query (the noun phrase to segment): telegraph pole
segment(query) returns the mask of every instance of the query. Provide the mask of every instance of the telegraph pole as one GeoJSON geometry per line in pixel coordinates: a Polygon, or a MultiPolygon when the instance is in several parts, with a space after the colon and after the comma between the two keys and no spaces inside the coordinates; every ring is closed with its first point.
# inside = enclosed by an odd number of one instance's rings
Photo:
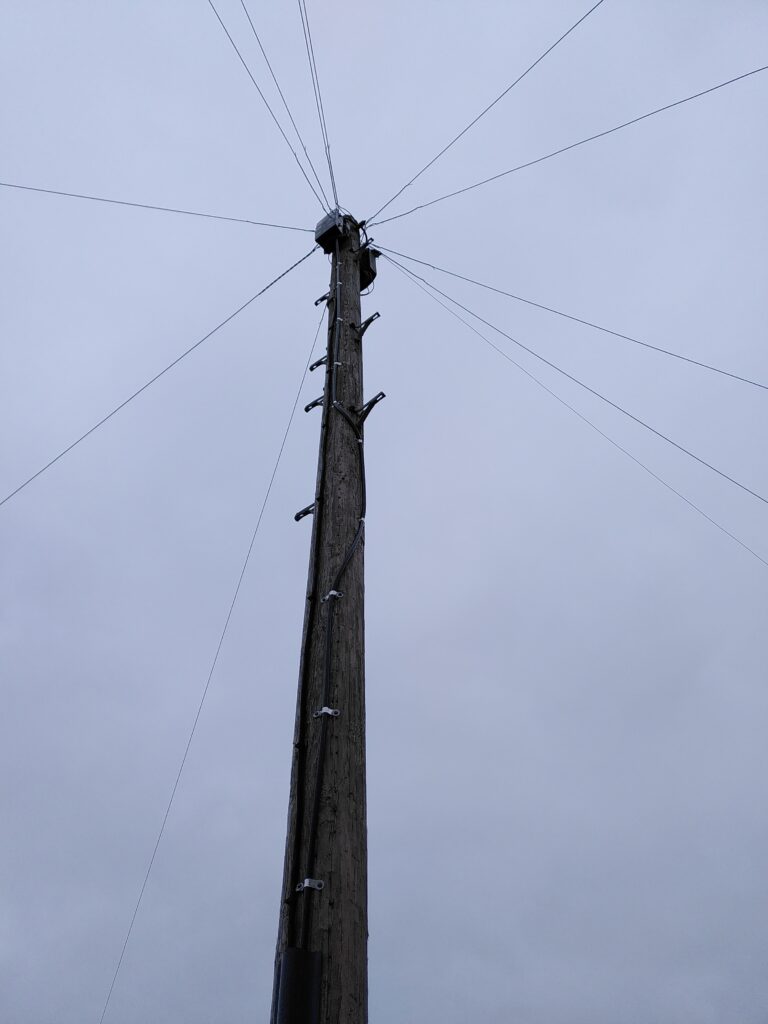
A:
{"type": "Polygon", "coordinates": [[[362,424],[382,393],[363,403],[363,335],[377,314],[362,323],[360,292],[373,281],[377,252],[361,239],[360,224],[336,209],[317,225],[316,240],[332,258],[330,290],[323,298],[329,308],[327,353],[311,369],[325,368],[324,394],[305,408],[323,407],[315,501],[296,515],[297,520],[312,515],[313,522],[294,737],[283,886],[276,954],[271,1024],[367,1024],[367,850],[366,817],[363,561],[366,498],[362,424]]]}

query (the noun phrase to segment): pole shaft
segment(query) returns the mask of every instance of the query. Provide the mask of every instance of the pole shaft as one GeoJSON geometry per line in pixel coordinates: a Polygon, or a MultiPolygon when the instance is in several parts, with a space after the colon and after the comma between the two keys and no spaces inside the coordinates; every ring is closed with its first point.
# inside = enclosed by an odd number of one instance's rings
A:
{"type": "MultiPolygon", "coordinates": [[[[367,848],[366,825],[363,561],[365,491],[361,425],[356,411],[363,406],[363,368],[360,320],[359,232],[351,218],[344,218],[345,230],[332,257],[327,359],[320,446],[294,740],[283,887],[276,960],[276,992],[279,988],[280,958],[287,948],[321,953],[318,1024],[367,1024],[367,848]],[[306,878],[322,881],[323,889],[295,889],[306,878]],[[338,710],[339,714],[314,716],[324,707],[338,710]],[[344,596],[327,596],[334,589],[344,596]]],[[[273,1019],[277,1020],[277,998],[273,1005],[273,1019]]]]}

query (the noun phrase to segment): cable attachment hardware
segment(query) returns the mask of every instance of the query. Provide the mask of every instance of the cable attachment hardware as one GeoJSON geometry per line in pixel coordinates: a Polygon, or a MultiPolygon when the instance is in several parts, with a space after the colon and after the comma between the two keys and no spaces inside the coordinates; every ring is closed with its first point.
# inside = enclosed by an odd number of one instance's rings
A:
{"type": "Polygon", "coordinates": [[[331,599],[338,599],[344,597],[343,593],[336,590],[330,590],[325,596],[321,598],[321,603],[325,603],[331,599]]]}
{"type": "Polygon", "coordinates": [[[327,302],[330,298],[330,292],[328,292],[322,296],[316,300],[315,299],[314,305],[317,306],[324,302],[327,302]]]}
{"type": "Polygon", "coordinates": [[[321,366],[327,364],[327,355],[325,355],[313,363],[309,367],[309,372],[312,372],[321,366]]]}
{"type": "Polygon", "coordinates": [[[360,289],[364,292],[374,281],[377,275],[377,258],[382,255],[380,251],[372,247],[368,239],[361,249],[358,259],[359,263],[360,289]]]}
{"type": "Polygon", "coordinates": [[[362,424],[375,406],[386,397],[385,392],[380,392],[362,406],[362,408],[356,411],[359,419],[359,423],[362,424]]]}
{"type": "Polygon", "coordinates": [[[302,892],[308,889],[313,889],[319,891],[323,889],[326,883],[322,880],[310,878],[305,878],[303,881],[298,883],[296,887],[296,892],[302,892]]]}
{"type": "Polygon", "coordinates": [[[305,517],[314,513],[315,509],[315,503],[312,503],[296,513],[294,516],[294,520],[298,522],[305,517]]]}
{"type": "Polygon", "coordinates": [[[324,395],[320,396],[305,406],[304,409],[305,413],[309,412],[313,409],[322,405],[324,401],[324,395]]]}
{"type": "Polygon", "coordinates": [[[366,331],[371,324],[380,317],[380,312],[375,312],[358,326],[353,326],[358,333],[361,340],[366,331]]]}
{"type": "Polygon", "coordinates": [[[339,717],[341,710],[323,706],[320,710],[314,711],[312,716],[314,720],[323,716],[334,717],[339,717]]]}

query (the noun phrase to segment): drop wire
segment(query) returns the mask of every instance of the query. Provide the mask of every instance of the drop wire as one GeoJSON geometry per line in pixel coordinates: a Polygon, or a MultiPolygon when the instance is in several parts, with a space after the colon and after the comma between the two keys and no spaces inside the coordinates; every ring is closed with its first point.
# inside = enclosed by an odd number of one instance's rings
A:
{"type": "Polygon", "coordinates": [[[311,169],[315,180],[322,194],[326,207],[330,208],[330,203],[325,191],[289,106],[255,26],[249,11],[244,0],[239,0],[266,63],[278,93],[311,169]]]}
{"type": "Polygon", "coordinates": [[[210,331],[187,349],[103,417],[18,486],[0,500],[1,507],[70,452],[125,407],[210,338],[274,285],[307,259],[316,251],[317,245],[304,256],[271,281],[210,331]]]}
{"type": "Polygon", "coordinates": [[[263,517],[272,489],[310,365],[325,314],[323,311],[291,410],[260,510],[219,639],[206,682],[197,709],[161,824],[132,915],[98,1024],[103,1024],[126,951],[163,835],[200,717],[241,588],[263,517]]]}
{"type": "Polygon", "coordinates": [[[764,71],[768,70],[768,64],[740,75],[696,93],[658,108],[608,129],[597,133],[573,143],[464,187],[413,207],[403,212],[381,220],[368,223],[369,228],[376,224],[384,224],[401,218],[500,179],[506,176],[538,164],[596,140],[607,136],[651,117],[707,95],[764,71]]]}
{"type": "MultiPolygon", "coordinates": [[[[450,302],[512,342],[517,346],[563,376],[669,444],[709,470],[760,501],[768,505],[768,498],[744,484],[696,454],[606,396],[512,336],[444,292],[426,279],[409,270],[407,272],[422,281],[431,289],[445,298],[450,302]]],[[[407,270],[391,257],[384,255],[386,259],[404,270],[407,270]]]]}
{"type": "Polygon", "coordinates": [[[478,336],[495,351],[518,369],[614,447],[621,452],[674,495],[681,499],[689,507],[768,568],[768,561],[664,479],[601,429],[577,409],[551,389],[538,377],[496,345],[473,325],[435,295],[406,268],[392,261],[398,270],[429,297],[478,336]]]}
{"type": "Polygon", "coordinates": [[[0,182],[0,187],[9,188],[32,192],[48,194],[56,196],[73,198],[148,210],[172,213],[271,228],[312,233],[312,229],[216,214],[121,200],[87,194],[83,194],[7,182],[0,182]]]}
{"type": "Polygon", "coordinates": [[[326,155],[333,194],[336,207],[339,208],[339,202],[331,156],[329,139],[316,62],[308,14],[304,0],[298,0],[300,14],[306,49],[317,109],[326,155]]]}
{"type": "Polygon", "coordinates": [[[375,218],[405,191],[427,170],[476,124],[563,41],[602,4],[603,0],[599,0],[537,58],[534,62],[507,87],[471,121],[445,146],[367,220],[373,223],[375,218]]]}
{"type": "Polygon", "coordinates": [[[226,36],[262,100],[295,160],[302,174],[311,190],[324,210],[326,209],[325,204],[315,188],[283,128],[258,84],[235,42],[213,3],[213,0],[207,0],[226,36]]]}
{"type": "Polygon", "coordinates": [[[585,326],[656,352],[699,367],[763,390],[768,390],[767,385],[724,369],[695,359],[614,330],[547,305],[534,301],[425,261],[388,248],[377,243],[377,248],[383,251],[421,265],[495,293],[508,297],[535,308],[540,309],[585,326]]]}

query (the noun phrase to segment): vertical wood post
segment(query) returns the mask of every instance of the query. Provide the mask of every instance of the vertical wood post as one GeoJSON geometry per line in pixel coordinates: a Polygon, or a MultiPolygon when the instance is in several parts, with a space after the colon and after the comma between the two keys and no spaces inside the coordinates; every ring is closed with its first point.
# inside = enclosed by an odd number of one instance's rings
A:
{"type": "Polygon", "coordinates": [[[328,340],[321,433],[293,751],[283,889],[277,944],[272,1020],[279,1024],[367,1024],[367,852],[366,819],[363,562],[365,492],[362,435],[363,377],[359,261],[360,233],[352,217],[343,217],[343,230],[334,245],[328,307],[328,340]]]}

